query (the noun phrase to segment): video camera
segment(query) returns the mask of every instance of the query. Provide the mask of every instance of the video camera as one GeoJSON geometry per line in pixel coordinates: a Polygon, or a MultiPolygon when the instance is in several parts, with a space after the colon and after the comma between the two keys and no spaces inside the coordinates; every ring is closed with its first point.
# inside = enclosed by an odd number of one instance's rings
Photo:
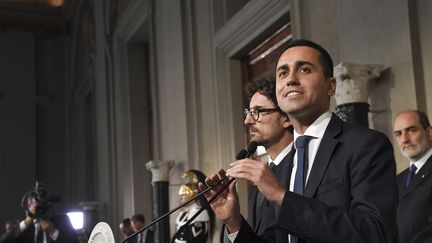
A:
{"type": "Polygon", "coordinates": [[[49,218],[50,214],[50,211],[51,203],[56,202],[60,200],[58,197],[48,197],[48,195],[45,188],[44,183],[36,181],[35,186],[33,190],[26,193],[23,197],[21,203],[22,208],[27,212],[25,213],[37,220],[41,218],[49,218]],[[28,210],[28,205],[32,203],[36,203],[36,209],[34,215],[28,210]]]}

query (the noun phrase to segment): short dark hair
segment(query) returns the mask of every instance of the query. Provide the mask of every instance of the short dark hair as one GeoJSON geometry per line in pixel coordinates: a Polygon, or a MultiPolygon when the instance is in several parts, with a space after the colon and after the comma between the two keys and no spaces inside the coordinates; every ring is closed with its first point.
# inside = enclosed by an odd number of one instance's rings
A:
{"type": "Polygon", "coordinates": [[[306,46],[312,48],[316,50],[320,53],[319,61],[323,67],[325,77],[328,78],[333,77],[333,61],[331,57],[327,51],[321,46],[316,43],[309,40],[303,39],[295,39],[290,42],[287,47],[286,50],[293,47],[302,46],[306,46]]]}
{"type": "Polygon", "coordinates": [[[143,223],[145,222],[145,218],[143,214],[136,214],[132,216],[131,220],[135,221],[139,221],[139,222],[143,223]]]}
{"type": "Polygon", "coordinates": [[[131,222],[130,218],[125,218],[122,220],[122,224],[125,225],[131,225],[131,224],[130,220],[131,222]]]}
{"type": "Polygon", "coordinates": [[[426,114],[424,112],[416,110],[415,112],[417,113],[419,120],[420,123],[424,129],[428,129],[426,128],[430,127],[430,123],[428,118],[426,114]]]}
{"type": "Polygon", "coordinates": [[[247,95],[250,101],[254,93],[258,92],[263,95],[270,99],[278,109],[279,109],[276,96],[275,87],[275,78],[274,71],[270,71],[272,72],[267,72],[259,76],[250,82],[246,84],[245,89],[247,95]]]}
{"type": "MultiPolygon", "coordinates": [[[[277,101],[276,94],[276,89],[275,85],[276,81],[274,71],[270,71],[263,74],[259,76],[252,81],[246,84],[245,89],[249,99],[250,101],[254,94],[258,92],[262,95],[266,96],[268,98],[274,103],[275,107],[279,110],[280,114],[287,116],[280,108],[277,101]]],[[[289,126],[287,130],[291,133],[293,133],[293,126],[289,126]]]]}

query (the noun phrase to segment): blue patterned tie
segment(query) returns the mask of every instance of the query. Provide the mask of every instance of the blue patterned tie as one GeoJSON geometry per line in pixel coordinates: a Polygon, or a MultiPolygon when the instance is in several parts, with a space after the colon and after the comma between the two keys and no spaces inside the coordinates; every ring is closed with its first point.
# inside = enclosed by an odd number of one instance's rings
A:
{"type": "MultiPolygon", "coordinates": [[[[309,142],[312,138],[313,137],[309,136],[303,135],[305,136],[300,136],[296,139],[295,144],[296,142],[297,156],[297,167],[295,176],[294,187],[294,192],[300,195],[303,195],[304,193],[305,184],[306,180],[306,173],[308,169],[308,146],[309,142]]],[[[290,238],[290,243],[297,243],[298,241],[297,237],[291,235],[290,238]]]]}
{"type": "Polygon", "coordinates": [[[296,139],[297,157],[297,168],[295,176],[294,187],[294,192],[303,196],[304,192],[306,178],[306,174],[308,167],[308,153],[307,155],[309,141],[313,138],[310,136],[300,136],[296,139]]]}
{"type": "Polygon", "coordinates": [[[405,187],[408,188],[409,185],[415,175],[415,173],[417,169],[417,168],[413,163],[410,167],[408,175],[407,175],[405,187]]]}

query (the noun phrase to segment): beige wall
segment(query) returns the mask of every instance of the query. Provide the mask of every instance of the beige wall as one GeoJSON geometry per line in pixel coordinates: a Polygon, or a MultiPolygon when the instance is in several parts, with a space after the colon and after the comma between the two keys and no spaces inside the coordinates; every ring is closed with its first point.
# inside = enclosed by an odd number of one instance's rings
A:
{"type": "Polygon", "coordinates": [[[424,102],[426,107],[421,107],[429,116],[430,120],[432,116],[432,52],[432,29],[430,25],[432,22],[432,2],[427,0],[417,0],[415,1],[409,1],[417,3],[414,6],[416,11],[413,14],[413,18],[417,18],[418,33],[412,37],[417,40],[419,44],[416,59],[418,58],[420,62],[419,65],[420,78],[424,85],[423,93],[425,102],[424,102]]]}
{"type": "MultiPolygon", "coordinates": [[[[395,114],[404,109],[423,109],[424,105],[419,105],[419,101],[426,104],[430,104],[427,94],[431,92],[431,60],[430,55],[424,55],[430,47],[431,32],[426,23],[430,23],[431,4],[427,1],[417,1],[417,5],[413,11],[409,11],[408,1],[397,0],[371,1],[345,1],[341,0],[323,1],[306,0],[297,2],[300,12],[299,16],[300,22],[294,24],[303,38],[309,38],[321,44],[329,50],[334,59],[335,64],[345,61],[363,64],[382,64],[386,67],[380,78],[371,82],[369,86],[369,94],[370,114],[372,123],[371,127],[385,133],[393,141],[392,128],[392,120],[395,114]],[[411,27],[413,19],[419,22],[419,33],[415,40],[419,42],[419,47],[412,44],[413,29],[411,27]],[[422,56],[415,55],[415,48],[422,48],[422,56]],[[421,68],[416,68],[415,63],[422,63],[421,68]],[[420,72],[420,75],[415,75],[415,71],[420,72]],[[424,76],[424,81],[418,78],[424,76]],[[420,58],[420,62],[415,60],[420,58]]],[[[398,147],[394,148],[399,171],[406,167],[406,159],[401,156],[398,147]]]]}

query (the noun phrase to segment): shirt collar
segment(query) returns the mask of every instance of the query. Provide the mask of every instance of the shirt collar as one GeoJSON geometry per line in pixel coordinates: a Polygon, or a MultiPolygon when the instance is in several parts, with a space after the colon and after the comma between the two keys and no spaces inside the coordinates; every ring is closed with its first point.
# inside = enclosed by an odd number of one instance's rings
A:
{"type": "Polygon", "coordinates": [[[416,161],[411,161],[410,163],[410,167],[413,163],[417,168],[417,170],[418,172],[421,168],[426,162],[430,157],[432,154],[432,148],[430,148],[421,158],[416,161]]]}
{"type": "MultiPolygon", "coordinates": [[[[329,110],[317,118],[305,131],[303,135],[307,135],[312,137],[315,138],[322,138],[332,116],[332,114],[329,110]]],[[[299,136],[303,136],[294,130],[294,142],[299,136]]],[[[297,149],[295,145],[295,142],[294,145],[296,149],[297,149]]]]}
{"type": "Polygon", "coordinates": [[[277,156],[272,162],[272,160],[269,155],[268,159],[268,164],[273,163],[276,165],[278,165],[286,156],[291,150],[293,144],[292,142],[286,146],[277,156]]]}

